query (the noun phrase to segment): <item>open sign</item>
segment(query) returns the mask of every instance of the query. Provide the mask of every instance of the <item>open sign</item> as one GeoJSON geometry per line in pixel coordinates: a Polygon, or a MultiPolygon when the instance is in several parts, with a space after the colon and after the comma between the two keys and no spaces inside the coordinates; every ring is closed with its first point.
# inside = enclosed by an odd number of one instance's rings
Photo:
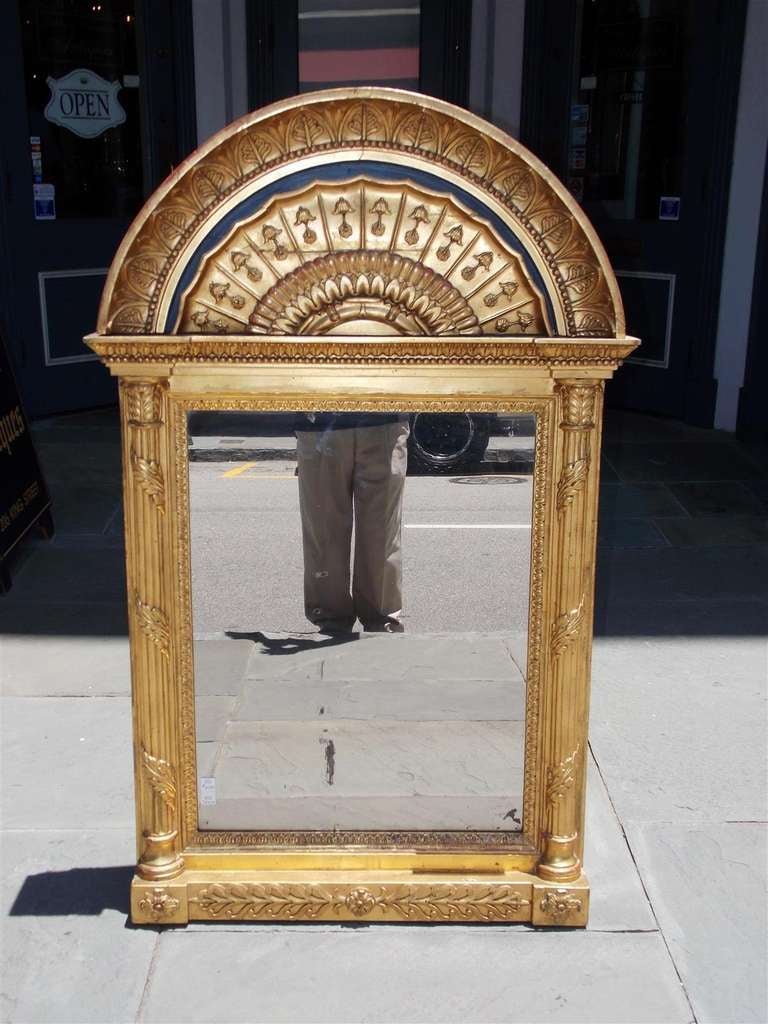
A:
{"type": "Polygon", "coordinates": [[[58,79],[49,76],[46,81],[51,91],[51,97],[44,111],[45,119],[68,129],[80,137],[95,138],[109,128],[124,123],[127,114],[116,97],[121,87],[120,82],[109,82],[88,69],[77,69],[58,79]]]}

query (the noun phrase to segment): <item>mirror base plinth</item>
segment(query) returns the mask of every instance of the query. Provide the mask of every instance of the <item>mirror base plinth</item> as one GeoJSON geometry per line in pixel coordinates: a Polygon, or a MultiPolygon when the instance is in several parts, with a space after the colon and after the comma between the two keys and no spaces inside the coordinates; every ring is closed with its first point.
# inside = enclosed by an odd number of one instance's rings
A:
{"type": "Polygon", "coordinates": [[[148,881],[135,874],[131,886],[131,921],[135,924],[170,925],[186,925],[189,920],[186,882],[178,876],[171,882],[148,881]]]}
{"type": "Polygon", "coordinates": [[[526,923],[538,926],[584,927],[588,921],[589,887],[584,875],[572,883],[549,884],[526,872],[484,874],[395,871],[325,871],[320,872],[296,871],[186,871],[167,884],[156,884],[135,876],[132,884],[131,919],[134,924],[181,925],[191,920],[230,921],[294,921],[407,923],[526,923]]]}

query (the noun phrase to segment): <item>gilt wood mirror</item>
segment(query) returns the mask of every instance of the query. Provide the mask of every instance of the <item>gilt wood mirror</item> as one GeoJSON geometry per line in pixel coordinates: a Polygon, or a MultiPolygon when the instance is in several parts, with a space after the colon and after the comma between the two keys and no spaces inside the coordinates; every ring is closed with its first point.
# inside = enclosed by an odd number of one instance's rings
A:
{"type": "Polygon", "coordinates": [[[366,88],[306,94],[246,116],[202,146],[150,197],[111,265],[91,346],[120,380],[134,730],[137,866],[132,886],[132,919],[138,923],[183,924],[192,919],[528,922],[572,926],[587,923],[589,892],[582,859],[599,447],[604,383],[638,342],[626,336],[617,283],[597,237],[575,201],[537,159],[494,127],[451,105],[402,91],[366,88]]]}

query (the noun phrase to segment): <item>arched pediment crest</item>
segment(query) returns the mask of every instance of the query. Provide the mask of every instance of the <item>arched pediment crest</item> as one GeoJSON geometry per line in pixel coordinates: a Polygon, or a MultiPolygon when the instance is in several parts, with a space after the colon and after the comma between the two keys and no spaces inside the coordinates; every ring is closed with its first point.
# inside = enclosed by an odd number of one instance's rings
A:
{"type": "Polygon", "coordinates": [[[610,338],[624,336],[623,312],[616,282],[602,246],[577,203],[547,169],[520,144],[475,116],[432,98],[386,89],[329,90],[284,101],[235,121],[198,150],[154,193],[131,227],[112,264],[100,308],[98,330],[101,334],[255,333],[276,334],[370,333],[413,334],[492,334],[610,338]]]}

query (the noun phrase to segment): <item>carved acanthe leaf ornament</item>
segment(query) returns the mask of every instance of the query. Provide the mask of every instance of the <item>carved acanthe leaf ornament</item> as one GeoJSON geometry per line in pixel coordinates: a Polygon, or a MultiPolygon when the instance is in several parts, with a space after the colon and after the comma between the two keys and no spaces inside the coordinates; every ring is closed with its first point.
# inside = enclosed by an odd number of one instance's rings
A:
{"type": "Polygon", "coordinates": [[[214,884],[202,890],[189,902],[194,902],[211,917],[246,918],[313,919],[334,907],[334,898],[321,888],[313,886],[292,886],[249,884],[214,884]]]}
{"type": "Polygon", "coordinates": [[[175,773],[173,768],[168,761],[151,756],[142,746],[142,766],[152,789],[161,799],[171,813],[175,813],[177,797],[177,791],[175,773]]]}
{"type": "Polygon", "coordinates": [[[170,633],[170,625],[166,615],[160,608],[144,603],[137,594],[135,600],[136,615],[139,627],[149,640],[159,648],[161,654],[165,657],[169,657],[170,633]]]}
{"type": "Polygon", "coordinates": [[[546,798],[548,802],[553,803],[564,798],[568,792],[574,787],[576,780],[576,775],[579,764],[580,743],[578,744],[572,753],[566,758],[555,766],[548,766],[547,771],[547,777],[546,798]]]}
{"type": "Polygon", "coordinates": [[[207,916],[215,918],[298,919],[314,919],[320,917],[366,917],[376,912],[376,918],[391,916],[398,920],[423,921],[494,921],[517,920],[531,903],[513,886],[418,886],[356,887],[345,891],[343,886],[326,887],[306,885],[244,884],[214,884],[200,890],[190,898],[207,916]]]}
{"type": "Polygon", "coordinates": [[[128,417],[129,423],[133,426],[145,427],[159,425],[162,421],[161,413],[162,405],[162,392],[159,386],[152,384],[126,384],[125,389],[128,417]]]}
{"type": "MultiPolygon", "coordinates": [[[[212,223],[221,216],[230,197],[264,175],[280,176],[280,169],[299,159],[313,162],[334,153],[348,153],[351,160],[376,160],[380,153],[469,189],[491,201],[545,270],[551,299],[562,311],[561,330],[566,336],[622,336],[625,324],[618,290],[596,236],[576,203],[524,149],[472,115],[436,100],[372,89],[366,97],[342,97],[332,92],[277,105],[251,114],[251,122],[224,134],[214,147],[202,150],[158,191],[156,200],[141,213],[118,255],[119,273],[108,285],[99,320],[100,334],[161,333],[158,315],[168,298],[165,289],[204,217],[212,223]]],[[[356,205],[337,193],[333,234],[345,240],[353,237],[349,217],[356,205]]],[[[447,260],[461,225],[447,222],[437,258],[447,260]]],[[[274,260],[286,260],[289,247],[276,237],[269,243],[274,260]]],[[[428,222],[428,213],[415,219],[407,244],[414,246],[420,224],[428,222]]],[[[427,204],[417,202],[406,210],[426,213],[427,204]]],[[[380,215],[372,222],[379,232],[384,223],[380,215]]]]}
{"type": "Polygon", "coordinates": [[[591,385],[565,385],[560,388],[563,396],[563,421],[566,426],[588,429],[594,426],[594,422],[596,395],[596,387],[591,385]]]}
{"type": "Polygon", "coordinates": [[[584,596],[578,606],[559,616],[553,625],[552,631],[551,650],[553,658],[558,658],[573,642],[579,634],[583,620],[584,608],[584,596]]]}
{"type": "Polygon", "coordinates": [[[144,458],[134,451],[131,457],[131,462],[134,474],[140,487],[147,495],[150,501],[159,512],[165,513],[165,495],[164,480],[162,470],[158,462],[144,458]]]}
{"type": "Polygon", "coordinates": [[[556,496],[556,508],[559,513],[564,512],[573,502],[576,496],[583,488],[586,481],[589,465],[589,456],[584,456],[568,463],[558,484],[556,496]]]}

